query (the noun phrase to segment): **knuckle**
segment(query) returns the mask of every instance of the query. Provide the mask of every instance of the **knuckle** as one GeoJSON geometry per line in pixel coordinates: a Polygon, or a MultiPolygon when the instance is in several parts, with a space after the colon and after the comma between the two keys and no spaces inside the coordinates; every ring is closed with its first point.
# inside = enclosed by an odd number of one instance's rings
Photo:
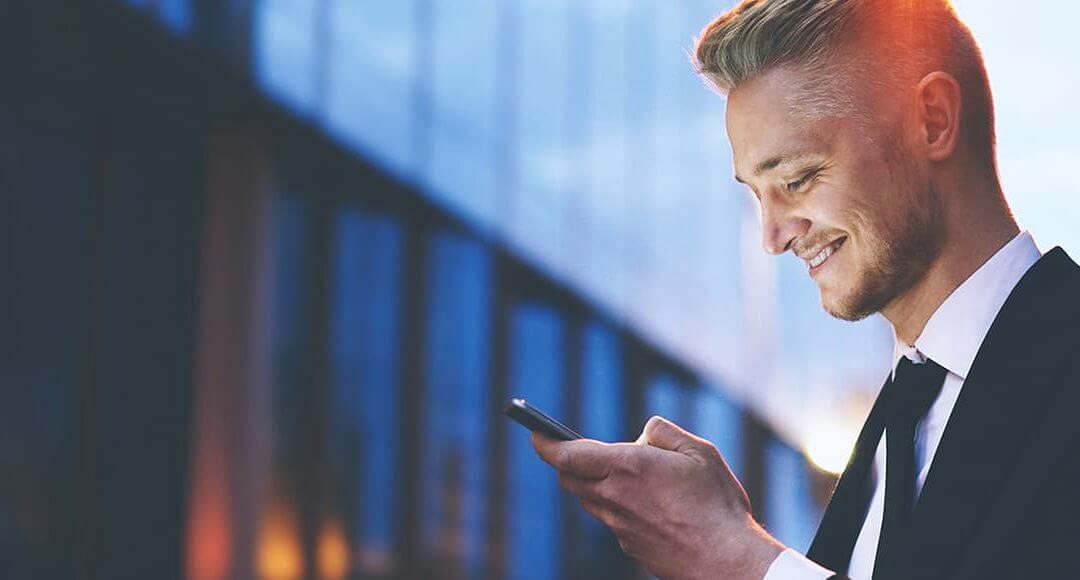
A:
{"type": "Polygon", "coordinates": [[[617,474],[620,474],[635,478],[641,475],[643,469],[643,465],[638,455],[627,450],[618,455],[612,465],[612,471],[617,474]]]}
{"type": "Polygon", "coordinates": [[[610,479],[606,479],[598,482],[593,488],[594,495],[598,499],[605,502],[612,503],[617,500],[617,496],[616,492],[613,488],[612,483],[610,479]]]}
{"type": "Polygon", "coordinates": [[[694,446],[702,455],[710,460],[723,462],[724,460],[717,447],[711,442],[703,438],[697,437],[695,436],[692,441],[694,446]]]}
{"type": "Polygon", "coordinates": [[[571,453],[564,447],[560,447],[556,452],[554,456],[554,462],[558,469],[563,470],[568,470],[572,467],[573,457],[571,453]]]}

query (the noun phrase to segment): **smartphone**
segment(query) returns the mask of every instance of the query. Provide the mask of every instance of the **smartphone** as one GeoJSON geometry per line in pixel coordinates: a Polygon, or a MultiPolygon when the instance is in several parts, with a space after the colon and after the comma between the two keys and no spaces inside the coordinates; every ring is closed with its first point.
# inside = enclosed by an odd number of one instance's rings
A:
{"type": "Polygon", "coordinates": [[[504,409],[505,415],[532,431],[539,432],[553,439],[567,441],[583,438],[580,434],[527,403],[524,399],[514,398],[504,409]]]}

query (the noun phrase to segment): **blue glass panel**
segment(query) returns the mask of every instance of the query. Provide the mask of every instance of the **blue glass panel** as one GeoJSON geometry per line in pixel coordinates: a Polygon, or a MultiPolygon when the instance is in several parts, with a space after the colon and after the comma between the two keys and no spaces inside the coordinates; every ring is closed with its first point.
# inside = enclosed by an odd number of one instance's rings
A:
{"type": "Polygon", "coordinates": [[[424,179],[432,193],[452,210],[483,226],[495,226],[499,207],[495,189],[496,169],[496,108],[499,91],[496,80],[496,69],[499,52],[497,47],[499,2],[495,0],[476,0],[464,3],[457,0],[433,0],[432,5],[433,31],[430,39],[432,60],[430,65],[429,102],[431,108],[430,153],[424,179]]]}
{"type": "Polygon", "coordinates": [[[581,431],[586,437],[611,442],[621,440],[625,435],[622,355],[618,336],[607,327],[599,323],[592,323],[585,327],[583,341],[582,394],[581,431]]]}
{"type": "MultiPolygon", "coordinates": [[[[585,437],[611,442],[622,440],[625,436],[625,410],[622,353],[618,335],[605,325],[594,321],[585,327],[583,338],[581,389],[581,431],[585,437]]],[[[585,544],[575,547],[575,565],[588,570],[598,571],[603,556],[610,547],[611,536],[600,522],[580,508],[577,513],[586,535],[585,544]]]]}
{"type": "Polygon", "coordinates": [[[649,382],[645,395],[645,405],[647,418],[652,415],[659,415],[685,428],[687,427],[685,411],[685,389],[676,378],[670,375],[663,374],[655,377],[649,382]]]}
{"type": "Polygon", "coordinates": [[[460,563],[464,577],[483,577],[488,492],[487,466],[490,443],[488,428],[492,411],[489,402],[489,367],[492,267],[490,252],[480,242],[442,233],[434,237],[429,251],[430,283],[428,294],[427,401],[423,470],[423,531],[425,547],[430,554],[446,546],[460,546],[461,553],[441,554],[446,559],[460,563]]]}
{"type": "MultiPolygon", "coordinates": [[[[559,578],[561,565],[560,535],[561,525],[561,491],[554,471],[537,457],[532,447],[528,431],[515,426],[509,430],[508,459],[509,472],[507,513],[510,520],[508,527],[508,578],[546,580],[559,578]]],[[[524,398],[540,408],[559,417],[564,406],[563,393],[563,323],[553,310],[539,305],[522,305],[513,311],[510,321],[510,339],[509,384],[511,394],[524,398]]]]}
{"type": "Polygon", "coordinates": [[[568,146],[571,133],[569,110],[571,105],[571,70],[573,59],[570,31],[571,0],[522,0],[518,8],[515,79],[516,113],[513,123],[519,141],[515,148],[518,189],[513,193],[511,219],[506,223],[513,239],[536,258],[551,264],[558,264],[563,256],[563,225],[573,164],[568,146]]]}
{"type": "Polygon", "coordinates": [[[326,101],[321,120],[330,133],[358,151],[370,156],[392,173],[408,177],[412,175],[416,159],[416,88],[418,70],[417,43],[418,1],[414,0],[379,1],[324,0],[327,4],[329,26],[325,66],[327,77],[326,101]]]}
{"type": "Polygon", "coordinates": [[[191,0],[158,0],[158,17],[165,25],[169,29],[174,33],[180,35],[185,35],[190,32],[192,23],[192,17],[191,0]]]}
{"type": "Polygon", "coordinates": [[[581,151],[573,163],[580,173],[580,199],[575,199],[573,207],[581,212],[574,226],[567,234],[577,251],[568,255],[571,261],[569,267],[591,295],[620,308],[628,293],[626,239],[633,233],[627,230],[628,194],[627,183],[632,174],[629,153],[636,145],[633,119],[629,116],[627,102],[639,95],[630,95],[629,80],[634,68],[642,63],[631,63],[628,57],[630,42],[629,21],[642,4],[631,0],[608,0],[600,2],[579,3],[586,28],[578,34],[584,38],[584,57],[575,59],[574,65],[587,70],[574,73],[583,82],[575,82],[572,90],[581,94],[582,111],[580,125],[581,143],[572,143],[572,149],[581,151]]]}
{"type": "Polygon", "coordinates": [[[257,0],[253,7],[252,43],[254,75],[257,82],[267,93],[301,115],[311,114],[316,107],[317,95],[316,81],[319,31],[317,17],[317,3],[306,0],[257,0]]]}
{"type": "Polygon", "coordinates": [[[694,406],[695,418],[693,430],[696,434],[714,443],[722,454],[733,472],[740,477],[743,473],[742,428],[742,415],[740,409],[728,400],[716,389],[709,386],[704,386],[695,392],[695,402],[694,406]]]}
{"type": "Polygon", "coordinates": [[[765,449],[766,473],[766,528],[779,540],[791,548],[804,552],[808,549],[821,516],[814,503],[811,494],[809,478],[804,457],[793,448],[775,439],[768,442],[765,449]]]}
{"type": "Polygon", "coordinates": [[[336,456],[351,462],[350,453],[358,451],[360,466],[349,471],[359,474],[355,519],[366,556],[380,555],[386,559],[392,554],[396,520],[393,509],[396,504],[398,463],[399,397],[399,356],[402,236],[400,225],[390,218],[353,209],[338,215],[332,327],[331,383],[334,402],[331,441],[336,456]]]}

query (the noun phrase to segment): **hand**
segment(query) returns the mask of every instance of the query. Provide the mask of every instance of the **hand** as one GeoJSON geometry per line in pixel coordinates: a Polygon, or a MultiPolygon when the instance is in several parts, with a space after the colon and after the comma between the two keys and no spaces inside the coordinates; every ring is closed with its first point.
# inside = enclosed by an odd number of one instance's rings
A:
{"type": "Polygon", "coordinates": [[[752,518],[748,497],[714,445],[657,416],[650,418],[637,442],[608,444],[590,440],[561,442],[533,433],[532,442],[540,458],[557,469],[561,487],[578,497],[585,510],[613,530],[625,552],[658,577],[668,579],[742,578],[760,580],[784,546],[767,534],[752,518]]]}

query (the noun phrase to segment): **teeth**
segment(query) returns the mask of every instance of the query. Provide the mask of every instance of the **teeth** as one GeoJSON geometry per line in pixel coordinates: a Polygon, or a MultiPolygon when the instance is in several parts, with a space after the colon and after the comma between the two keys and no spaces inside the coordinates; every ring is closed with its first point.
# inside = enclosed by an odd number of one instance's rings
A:
{"type": "Polygon", "coordinates": [[[838,246],[839,245],[835,242],[825,248],[808,262],[811,268],[815,268],[820,265],[833,254],[838,246]]]}

